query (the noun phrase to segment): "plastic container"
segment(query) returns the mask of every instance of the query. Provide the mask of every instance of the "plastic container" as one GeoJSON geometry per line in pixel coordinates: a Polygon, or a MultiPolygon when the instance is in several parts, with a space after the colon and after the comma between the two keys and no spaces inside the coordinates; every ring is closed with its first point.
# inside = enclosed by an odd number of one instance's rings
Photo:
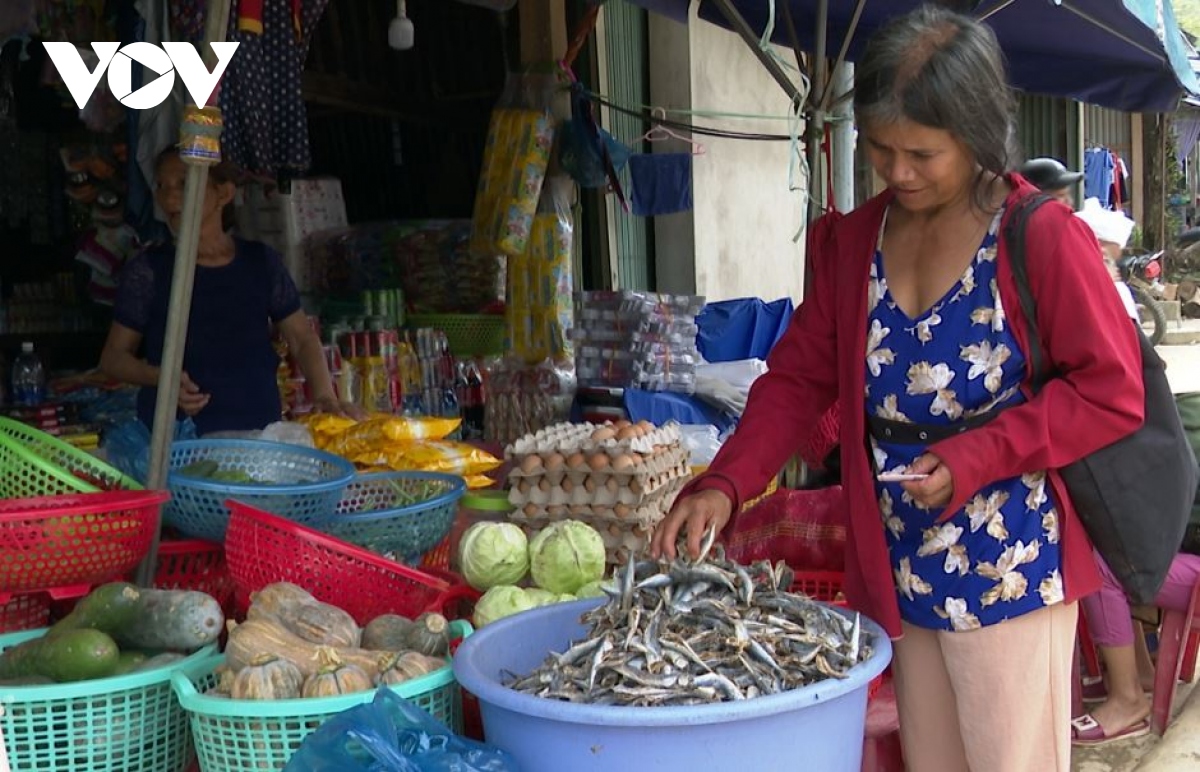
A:
{"type": "Polygon", "coordinates": [[[862,628],[870,637],[873,656],[848,672],[846,679],[833,679],[782,694],[696,707],[614,707],[567,703],[520,693],[500,685],[505,673],[528,674],[552,651],[561,652],[586,633],[579,616],[604,601],[591,599],[536,608],[492,623],[462,643],[455,658],[455,673],[463,688],[478,697],[487,742],[512,753],[523,772],[595,772],[627,769],[690,772],[697,770],[776,770],[804,768],[824,772],[860,772],[869,682],[883,671],[891,659],[891,643],[881,627],[863,618],[862,628]]]}
{"type": "Polygon", "coordinates": [[[408,326],[415,329],[430,328],[440,330],[446,334],[449,349],[456,357],[489,356],[503,353],[506,330],[506,323],[504,315],[432,314],[410,314],[407,319],[408,326]]]}
{"type": "MultiPolygon", "coordinates": [[[[214,654],[178,670],[173,677],[173,685],[180,704],[189,715],[201,772],[260,772],[264,770],[282,770],[306,737],[332,716],[373,699],[374,690],[330,697],[264,701],[234,700],[203,694],[216,683],[215,669],[225,658],[214,654]]],[[[448,663],[444,668],[393,687],[397,694],[413,702],[459,734],[462,730],[461,691],[458,687],[451,667],[448,663]]],[[[473,631],[468,622],[454,620],[449,627],[452,638],[467,638],[473,631]]]]}
{"type": "Polygon", "coordinates": [[[49,624],[52,605],[52,600],[48,593],[0,593],[0,633],[9,633],[43,628],[49,624]]]}
{"type": "Polygon", "coordinates": [[[458,502],[466,489],[464,480],[456,475],[425,472],[386,472],[358,476],[347,487],[336,509],[336,515],[324,530],[332,536],[411,565],[419,562],[423,554],[436,546],[448,533],[453,522],[458,502]]]}
{"type": "Polygon", "coordinates": [[[230,609],[233,595],[233,585],[225,559],[223,544],[199,540],[161,541],[158,552],[158,558],[153,586],[160,589],[179,589],[200,591],[209,594],[226,610],[230,609]]]}
{"type": "Polygon", "coordinates": [[[186,536],[217,542],[224,541],[229,519],[226,499],[233,498],[299,523],[316,527],[325,526],[333,516],[334,509],[355,474],[354,464],[335,455],[314,449],[268,441],[232,439],[200,439],[174,442],[171,449],[168,485],[173,498],[163,513],[164,520],[186,536]],[[202,460],[218,462],[222,471],[238,471],[275,484],[247,484],[200,478],[178,473],[181,468],[202,460]]]}
{"type": "Polygon", "coordinates": [[[394,613],[413,618],[425,611],[438,611],[450,618],[456,617],[461,604],[478,598],[479,594],[457,577],[444,572],[421,571],[387,559],[351,544],[236,501],[229,501],[232,512],[225,546],[226,557],[234,586],[235,608],[243,614],[249,608],[249,594],[273,582],[288,581],[302,587],[320,600],[341,607],[362,626],[383,613],[394,613]]]}
{"type": "MultiPolygon", "coordinates": [[[[216,648],[210,645],[176,664],[149,671],[75,683],[38,686],[0,686],[0,726],[12,770],[48,772],[179,772],[187,767],[193,752],[187,716],[179,705],[171,685],[171,676],[178,668],[191,666],[212,656],[216,648]]],[[[43,629],[0,636],[0,651],[45,634],[43,629]]]]}
{"type": "Polygon", "coordinates": [[[37,429],[5,417],[0,417],[0,498],[22,498],[118,490],[143,491],[141,484],[90,454],[37,429]]]}
{"type": "Polygon", "coordinates": [[[36,406],[45,401],[46,391],[46,374],[43,364],[35,352],[32,341],[24,341],[21,345],[21,352],[13,363],[11,374],[12,386],[11,394],[13,403],[22,406],[36,406]]]}
{"type": "Polygon", "coordinates": [[[136,567],[149,551],[162,506],[169,496],[162,491],[117,491],[0,501],[0,592],[28,592],[56,588],[86,587],[115,579],[136,567]]]}

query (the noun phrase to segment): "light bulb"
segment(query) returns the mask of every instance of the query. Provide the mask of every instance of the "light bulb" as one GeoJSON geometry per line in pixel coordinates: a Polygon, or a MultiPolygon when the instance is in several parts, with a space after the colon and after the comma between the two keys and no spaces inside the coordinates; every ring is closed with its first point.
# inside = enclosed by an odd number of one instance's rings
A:
{"type": "Polygon", "coordinates": [[[413,23],[408,18],[406,14],[406,0],[397,0],[397,16],[391,20],[388,30],[388,45],[394,50],[408,50],[413,48],[415,40],[415,32],[413,23]]]}

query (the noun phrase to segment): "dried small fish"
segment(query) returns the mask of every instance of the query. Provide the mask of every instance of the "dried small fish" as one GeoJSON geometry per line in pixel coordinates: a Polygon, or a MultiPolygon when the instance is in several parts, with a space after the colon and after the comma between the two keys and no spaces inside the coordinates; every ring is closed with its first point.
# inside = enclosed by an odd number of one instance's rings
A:
{"type": "Polygon", "coordinates": [[[746,567],[729,562],[712,534],[706,534],[700,561],[633,561],[618,570],[608,601],[582,617],[590,634],[561,653],[552,654],[530,675],[508,677],[509,688],[547,698],[579,703],[620,706],[679,706],[748,699],[794,689],[830,678],[844,678],[847,671],[872,655],[857,614],[851,619],[788,589],[795,574],[785,565],[761,562],[746,567]]]}

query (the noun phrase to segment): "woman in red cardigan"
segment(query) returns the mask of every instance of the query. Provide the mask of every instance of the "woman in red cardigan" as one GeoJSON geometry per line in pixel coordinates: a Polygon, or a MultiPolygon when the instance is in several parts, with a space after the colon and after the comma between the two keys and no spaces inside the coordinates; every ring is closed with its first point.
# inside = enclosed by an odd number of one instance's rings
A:
{"type": "Polygon", "coordinates": [[[673,557],[678,535],[694,557],[707,530],[723,530],[742,502],[764,488],[827,408],[838,402],[848,529],[846,593],[851,605],[881,623],[894,639],[894,674],[906,761],[914,772],[1067,772],[1070,768],[1070,679],[1078,600],[1100,586],[1089,543],[1056,470],[1134,431],[1143,422],[1139,348],[1116,293],[1093,291],[1110,283],[1093,236],[1065,205],[1050,203],[1035,211],[1029,224],[1027,261],[1046,358],[1057,374],[1035,397],[1030,394],[1027,331],[1002,233],[1008,212],[1036,190],[1012,169],[1015,103],[993,33],[970,18],[928,5],[898,19],[873,36],[856,68],[855,110],[860,135],[887,190],[854,212],[815,228],[810,259],[821,260],[812,289],[769,359],[769,372],[755,383],[738,429],[705,474],[691,484],[654,535],[653,554],[673,557]],[[898,472],[922,478],[896,482],[898,472]]]}

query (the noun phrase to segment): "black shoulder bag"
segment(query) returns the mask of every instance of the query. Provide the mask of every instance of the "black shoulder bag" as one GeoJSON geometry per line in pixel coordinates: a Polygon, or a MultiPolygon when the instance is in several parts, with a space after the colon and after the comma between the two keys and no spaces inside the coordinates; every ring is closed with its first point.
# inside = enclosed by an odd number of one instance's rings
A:
{"type": "MultiPolygon", "coordinates": [[[[1197,488],[1200,471],[1183,427],[1162,361],[1138,326],[1145,394],[1145,420],[1139,430],[1059,470],[1079,517],[1094,544],[1135,604],[1151,603],[1161,587],[1171,563],[1180,548],[1197,488]]],[[[1036,319],[1036,304],[1028,281],[1026,231],[1031,214],[1050,198],[1032,194],[1021,201],[1009,217],[1004,235],[1027,328],[1033,392],[1037,393],[1055,373],[1046,371],[1036,319]]],[[[1059,431],[1070,431],[1072,427],[1059,427],[1059,431]]]]}

